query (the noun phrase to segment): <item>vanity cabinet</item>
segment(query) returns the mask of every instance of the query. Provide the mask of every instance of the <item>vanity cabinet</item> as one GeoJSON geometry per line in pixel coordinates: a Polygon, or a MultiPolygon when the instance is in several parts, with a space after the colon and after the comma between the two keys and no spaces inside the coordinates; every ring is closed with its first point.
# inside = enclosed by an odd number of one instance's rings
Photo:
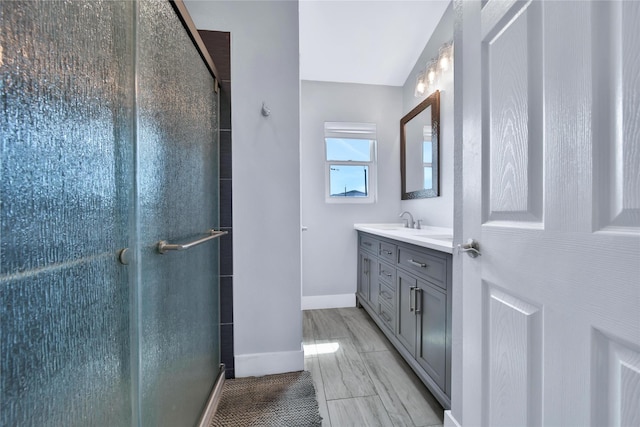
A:
{"type": "Polygon", "coordinates": [[[390,341],[445,408],[450,408],[451,290],[451,255],[446,253],[405,243],[359,231],[357,303],[368,312],[390,341]]]}

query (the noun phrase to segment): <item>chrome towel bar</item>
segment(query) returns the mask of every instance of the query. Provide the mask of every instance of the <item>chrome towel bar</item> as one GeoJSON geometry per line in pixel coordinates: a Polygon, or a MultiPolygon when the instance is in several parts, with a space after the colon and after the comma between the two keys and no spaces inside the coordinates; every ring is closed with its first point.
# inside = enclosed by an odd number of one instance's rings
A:
{"type": "Polygon", "coordinates": [[[163,254],[172,250],[186,250],[196,246],[224,235],[229,233],[226,231],[218,231],[211,229],[209,232],[209,236],[184,244],[170,244],[164,240],[159,241],[157,245],[158,253],[163,254]]]}

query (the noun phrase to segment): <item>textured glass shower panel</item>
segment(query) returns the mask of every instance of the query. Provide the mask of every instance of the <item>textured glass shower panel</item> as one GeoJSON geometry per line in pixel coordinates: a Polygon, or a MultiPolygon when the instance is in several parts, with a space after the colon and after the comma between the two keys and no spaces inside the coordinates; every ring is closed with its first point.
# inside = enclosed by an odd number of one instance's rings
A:
{"type": "Polygon", "coordinates": [[[140,411],[143,425],[163,426],[194,425],[204,406],[218,371],[219,361],[218,241],[214,240],[185,251],[157,254],[156,247],[158,240],[180,243],[203,237],[207,230],[218,226],[218,108],[213,79],[169,3],[160,3],[146,0],[139,3],[137,76],[138,80],[138,193],[140,281],[139,297],[140,393],[140,411]]]}
{"type": "Polygon", "coordinates": [[[40,1],[0,2],[0,94],[1,98],[0,223],[0,425],[78,426],[89,425],[127,425],[131,424],[129,297],[126,268],[117,263],[117,249],[128,246],[128,222],[132,177],[132,142],[133,50],[134,8],[130,2],[95,1],[40,1]]]}

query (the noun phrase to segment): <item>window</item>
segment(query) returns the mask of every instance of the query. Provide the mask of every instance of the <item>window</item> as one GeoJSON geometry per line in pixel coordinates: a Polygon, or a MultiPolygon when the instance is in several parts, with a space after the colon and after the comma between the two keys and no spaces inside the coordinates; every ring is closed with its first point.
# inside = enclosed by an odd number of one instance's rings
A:
{"type": "Polygon", "coordinates": [[[375,203],[376,189],[376,125],[368,123],[325,122],[325,200],[329,203],[375,203]]]}

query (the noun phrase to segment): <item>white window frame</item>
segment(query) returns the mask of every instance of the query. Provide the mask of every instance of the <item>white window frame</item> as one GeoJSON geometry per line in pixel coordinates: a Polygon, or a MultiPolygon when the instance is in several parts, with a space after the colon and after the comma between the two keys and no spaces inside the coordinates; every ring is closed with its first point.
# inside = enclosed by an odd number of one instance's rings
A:
{"type": "Polygon", "coordinates": [[[324,127],[324,150],[325,176],[325,202],[334,204],[366,204],[375,203],[377,199],[377,142],[376,123],[332,122],[325,122],[324,127]],[[331,196],[331,165],[360,166],[368,166],[368,181],[367,196],[359,197],[345,197],[331,196]],[[370,140],[370,161],[354,161],[334,160],[328,159],[327,142],[327,138],[370,140]]]}

